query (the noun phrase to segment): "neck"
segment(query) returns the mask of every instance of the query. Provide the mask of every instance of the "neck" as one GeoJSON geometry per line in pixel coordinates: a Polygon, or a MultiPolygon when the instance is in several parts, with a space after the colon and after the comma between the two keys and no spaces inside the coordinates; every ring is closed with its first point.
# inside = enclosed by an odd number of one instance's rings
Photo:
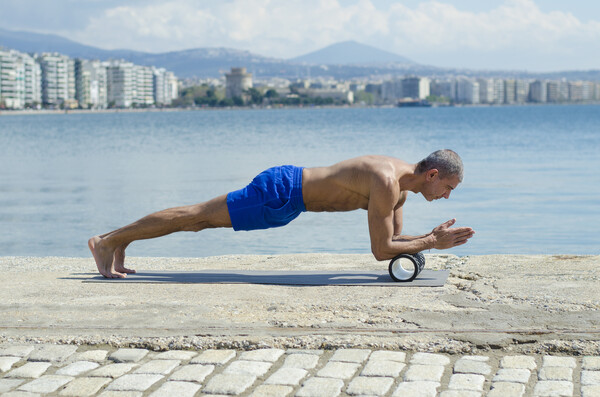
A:
{"type": "Polygon", "coordinates": [[[421,192],[424,180],[424,174],[416,174],[416,169],[417,165],[412,163],[409,167],[409,171],[400,177],[399,182],[400,186],[403,191],[410,191],[414,193],[419,193],[421,192]]]}

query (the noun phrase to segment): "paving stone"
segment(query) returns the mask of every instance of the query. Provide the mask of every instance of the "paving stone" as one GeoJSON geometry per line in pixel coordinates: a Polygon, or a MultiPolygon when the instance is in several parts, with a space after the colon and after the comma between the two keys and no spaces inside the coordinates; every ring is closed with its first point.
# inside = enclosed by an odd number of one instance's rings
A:
{"type": "Polygon", "coordinates": [[[261,385],[256,388],[250,396],[251,397],[285,397],[291,394],[294,388],[290,386],[276,385],[261,385]]]}
{"type": "Polygon", "coordinates": [[[548,381],[552,380],[559,381],[572,381],[573,377],[573,369],[568,367],[542,367],[539,372],[538,377],[539,380],[548,381]]]}
{"type": "Polygon", "coordinates": [[[341,379],[313,377],[305,381],[302,386],[298,391],[295,396],[300,397],[334,397],[339,395],[344,384],[344,383],[341,379]]]}
{"type": "Polygon", "coordinates": [[[14,364],[21,360],[21,357],[15,357],[9,356],[11,357],[0,357],[0,372],[6,372],[10,370],[14,364]]]}
{"type": "Polygon", "coordinates": [[[236,356],[236,352],[233,350],[207,350],[195,357],[189,362],[192,364],[203,364],[222,365],[228,362],[236,356]]]}
{"type": "Polygon", "coordinates": [[[260,349],[256,350],[244,352],[240,355],[239,359],[249,361],[257,361],[270,362],[272,363],[278,360],[285,352],[284,350],[280,349],[260,349]]]}
{"type": "Polygon", "coordinates": [[[75,397],[92,396],[96,394],[99,390],[112,380],[109,378],[99,378],[83,377],[81,378],[77,378],[70,382],[59,394],[61,396],[71,396],[75,397]]]}
{"type": "Polygon", "coordinates": [[[38,378],[43,375],[46,371],[51,365],[50,363],[42,362],[28,362],[20,367],[14,369],[4,375],[5,378],[38,378]]]}
{"type": "Polygon", "coordinates": [[[581,384],[584,385],[600,385],[600,371],[591,371],[585,370],[581,372],[581,384]]]}
{"type": "Polygon", "coordinates": [[[468,360],[482,362],[487,362],[489,361],[489,357],[485,356],[473,355],[468,355],[460,358],[459,360],[468,360]]]}
{"type": "Polygon", "coordinates": [[[142,392],[124,391],[123,391],[106,391],[99,395],[99,397],[140,397],[144,396],[142,392]]]}
{"type": "Polygon", "coordinates": [[[163,379],[163,376],[154,374],[128,374],[120,377],[111,382],[107,387],[107,390],[114,391],[138,391],[142,392],[150,388],[154,384],[163,379]]]}
{"type": "Polygon", "coordinates": [[[487,395],[487,397],[522,397],[525,391],[525,387],[522,383],[502,382],[496,382],[492,383],[490,392],[487,395]]]}
{"type": "Polygon", "coordinates": [[[369,356],[372,350],[364,349],[339,349],[332,356],[329,361],[335,361],[355,363],[363,363],[369,356]]]}
{"type": "Polygon", "coordinates": [[[53,362],[60,362],[65,360],[76,352],[78,346],[68,345],[53,345],[47,344],[45,345],[39,345],[35,347],[33,351],[29,354],[28,361],[53,362]]]}
{"type": "Polygon", "coordinates": [[[448,389],[459,390],[465,390],[482,391],[485,380],[485,376],[477,374],[455,374],[451,376],[448,389]]]}
{"type": "Polygon", "coordinates": [[[318,349],[305,349],[291,348],[286,350],[286,354],[303,354],[322,355],[324,352],[324,350],[318,349]]]}
{"type": "Polygon", "coordinates": [[[506,368],[527,369],[532,370],[538,368],[534,357],[522,355],[516,356],[507,356],[503,357],[500,363],[500,368],[506,368]]]}
{"type": "Polygon", "coordinates": [[[600,356],[585,356],[583,359],[582,364],[582,368],[586,370],[600,370],[600,356]]]}
{"type": "Polygon", "coordinates": [[[420,365],[410,365],[404,376],[404,381],[426,381],[439,382],[444,372],[445,367],[440,365],[420,365]]]}
{"type": "Polygon", "coordinates": [[[415,353],[411,358],[410,363],[412,364],[429,365],[433,365],[444,366],[450,364],[450,359],[445,356],[440,354],[426,353],[415,353]]]}
{"type": "Polygon", "coordinates": [[[373,396],[383,396],[391,387],[394,382],[394,379],[389,377],[364,377],[360,376],[353,379],[348,386],[345,392],[350,395],[373,396]]]}
{"type": "Polygon", "coordinates": [[[484,362],[479,360],[475,360],[467,358],[460,358],[454,365],[454,373],[467,373],[474,374],[487,375],[491,373],[491,368],[488,364],[484,362]]]}
{"type": "Polygon", "coordinates": [[[298,368],[284,367],[279,369],[270,376],[263,384],[289,385],[294,386],[298,385],[303,378],[305,378],[308,373],[306,370],[298,368]]]}
{"type": "Polygon", "coordinates": [[[328,362],[317,374],[318,377],[329,378],[345,379],[349,379],[353,376],[360,366],[361,365],[356,363],[338,362],[328,362]]]}
{"type": "Polygon", "coordinates": [[[41,395],[37,393],[34,393],[22,391],[13,391],[11,392],[10,392],[2,394],[2,397],[40,397],[41,395]]]}
{"type": "Polygon", "coordinates": [[[154,392],[150,394],[150,397],[171,397],[175,396],[180,397],[193,397],[197,393],[200,388],[200,385],[194,383],[188,382],[169,381],[164,383],[159,389],[154,392]]]}
{"type": "Polygon", "coordinates": [[[586,386],[582,386],[581,389],[581,397],[596,397],[600,396],[600,385],[588,386],[590,385],[586,386]]]}
{"type": "Polygon", "coordinates": [[[571,397],[573,394],[573,389],[574,387],[572,382],[562,381],[539,381],[535,386],[533,393],[533,396],[538,397],[536,396],[545,397],[549,396],[558,397],[571,397]]]}
{"type": "Polygon", "coordinates": [[[75,361],[89,361],[101,363],[101,362],[105,361],[108,354],[108,350],[88,350],[88,351],[76,353],[68,359],[75,361]]]}
{"type": "Polygon", "coordinates": [[[170,351],[166,351],[158,354],[154,359],[157,360],[176,360],[185,361],[189,360],[198,355],[198,353],[193,351],[175,350],[170,351]]]}
{"type": "Polygon", "coordinates": [[[482,393],[477,391],[467,390],[446,390],[439,394],[439,397],[481,397],[482,393]]]}
{"type": "Polygon", "coordinates": [[[318,363],[320,357],[318,355],[308,354],[291,354],[286,357],[284,362],[282,366],[284,367],[288,367],[306,369],[312,369],[316,367],[318,363]]]}
{"type": "Polygon", "coordinates": [[[144,349],[122,348],[112,353],[109,357],[109,359],[115,362],[120,363],[134,363],[138,362],[144,358],[148,354],[148,350],[144,349]]]}
{"type": "Polygon", "coordinates": [[[98,363],[87,361],[79,361],[70,364],[56,371],[57,376],[58,375],[77,376],[83,373],[90,371],[99,367],[98,363]]]}
{"type": "Polygon", "coordinates": [[[369,357],[369,360],[381,360],[390,361],[405,362],[406,358],[406,353],[402,352],[388,351],[373,351],[369,357]]]}
{"type": "Polygon", "coordinates": [[[522,383],[528,383],[531,373],[528,369],[510,368],[503,368],[498,370],[497,374],[493,377],[493,382],[499,382],[522,383]]]}
{"type": "Polygon", "coordinates": [[[123,363],[119,363],[115,364],[109,364],[105,366],[99,368],[87,375],[93,377],[102,377],[117,378],[129,372],[134,368],[139,365],[128,363],[129,364],[123,363]]]}
{"type": "Polygon", "coordinates": [[[19,357],[23,358],[30,354],[34,349],[34,347],[29,345],[16,345],[14,346],[9,346],[0,348],[0,356],[10,356],[19,357]]]}
{"type": "Polygon", "coordinates": [[[4,393],[9,391],[10,390],[15,388],[25,382],[25,380],[19,379],[0,379],[0,393],[4,393]]]}
{"type": "Polygon", "coordinates": [[[133,373],[138,374],[157,374],[166,375],[172,372],[175,368],[179,366],[181,362],[178,360],[155,360],[147,362],[133,372],[133,373]]]}
{"type": "Polygon", "coordinates": [[[575,357],[570,357],[550,356],[548,355],[543,357],[542,367],[561,367],[576,368],[577,365],[575,357]]]}
{"type": "Polygon", "coordinates": [[[397,377],[405,366],[405,364],[401,362],[395,361],[381,360],[377,360],[369,359],[369,360],[361,372],[360,376],[380,376],[397,377]]]}
{"type": "Polygon", "coordinates": [[[175,372],[169,377],[169,380],[180,381],[188,381],[201,383],[209,375],[215,370],[215,366],[211,365],[193,364],[185,365],[175,372]]]}
{"type": "Polygon", "coordinates": [[[258,377],[264,375],[272,367],[272,363],[268,362],[256,361],[236,360],[227,366],[223,372],[225,374],[231,374],[250,375],[258,377]]]}
{"type": "Polygon", "coordinates": [[[18,389],[20,391],[24,391],[36,393],[45,393],[45,394],[54,392],[75,378],[69,376],[53,375],[46,375],[20,386],[18,389]]]}
{"type": "Polygon", "coordinates": [[[210,379],[203,391],[203,393],[209,393],[230,395],[231,394],[236,395],[244,392],[253,384],[257,376],[240,374],[217,374],[210,379]]]}
{"type": "Polygon", "coordinates": [[[421,381],[415,381],[413,382],[404,382],[400,383],[392,395],[394,397],[437,397],[437,388],[441,385],[437,382],[421,381]]]}

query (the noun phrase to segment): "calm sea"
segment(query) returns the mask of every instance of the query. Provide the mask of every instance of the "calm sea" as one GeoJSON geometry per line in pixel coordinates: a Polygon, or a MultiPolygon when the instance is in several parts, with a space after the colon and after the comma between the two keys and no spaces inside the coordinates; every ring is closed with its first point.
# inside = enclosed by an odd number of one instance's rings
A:
{"type": "MultiPolygon", "coordinates": [[[[409,194],[404,217],[404,234],[421,235],[448,219],[457,218],[457,225],[469,225],[478,232],[469,244],[446,251],[458,255],[495,254],[600,254],[600,105],[572,106],[472,107],[412,109],[386,108],[327,108],[260,110],[217,110],[170,112],[0,116],[0,256],[24,255],[43,256],[89,256],[86,244],[88,237],[114,229],[156,210],[203,201],[246,185],[258,172],[273,165],[288,164],[317,166],[364,154],[385,154],[415,162],[438,148],[452,148],[462,155],[466,167],[465,180],[449,199],[428,203],[420,196],[409,194]]],[[[227,254],[275,254],[308,252],[369,253],[370,249],[365,210],[346,213],[305,213],[287,227],[265,231],[237,232],[226,229],[174,234],[160,239],[134,243],[128,250],[128,255],[193,257],[227,254]]]]}

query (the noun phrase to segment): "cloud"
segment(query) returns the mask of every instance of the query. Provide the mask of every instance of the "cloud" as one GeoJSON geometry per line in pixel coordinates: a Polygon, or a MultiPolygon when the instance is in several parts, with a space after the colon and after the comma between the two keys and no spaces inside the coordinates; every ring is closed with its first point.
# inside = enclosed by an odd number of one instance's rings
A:
{"type": "Polygon", "coordinates": [[[471,62],[489,54],[499,54],[503,57],[512,54],[559,56],[584,58],[581,52],[587,50],[590,65],[598,61],[597,55],[590,55],[590,50],[597,52],[600,39],[600,22],[592,20],[583,22],[570,13],[559,11],[544,12],[531,0],[507,0],[494,8],[478,12],[462,10],[442,0],[419,2],[411,6],[399,2],[383,5],[372,0],[357,0],[351,3],[340,0],[231,0],[222,1],[168,0],[130,3],[109,8],[92,17],[84,29],[68,32],[71,38],[106,48],[127,48],[155,52],[202,47],[229,47],[248,50],[264,55],[287,58],[309,52],[340,41],[355,40],[401,54],[420,62],[438,64],[441,56],[460,64],[460,59],[471,62]]]}

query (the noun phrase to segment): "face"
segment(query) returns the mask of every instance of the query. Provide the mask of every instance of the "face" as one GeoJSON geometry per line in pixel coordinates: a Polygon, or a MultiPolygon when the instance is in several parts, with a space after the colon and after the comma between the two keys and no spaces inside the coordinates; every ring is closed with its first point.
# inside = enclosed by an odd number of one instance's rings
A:
{"type": "Polygon", "coordinates": [[[459,177],[455,175],[441,179],[437,170],[429,170],[426,176],[426,184],[422,194],[429,201],[437,200],[443,198],[448,199],[451,193],[460,183],[459,177]]]}

